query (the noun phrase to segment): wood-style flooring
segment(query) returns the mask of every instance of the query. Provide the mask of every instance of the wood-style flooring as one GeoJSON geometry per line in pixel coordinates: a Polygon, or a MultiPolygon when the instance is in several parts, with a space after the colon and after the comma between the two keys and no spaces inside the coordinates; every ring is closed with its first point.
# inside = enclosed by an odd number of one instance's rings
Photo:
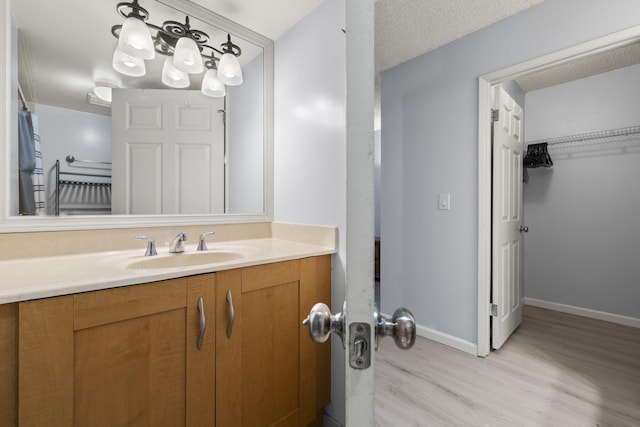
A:
{"type": "Polygon", "coordinates": [[[475,357],[418,336],[415,347],[408,351],[398,350],[390,338],[381,339],[376,358],[376,425],[383,427],[426,426],[563,426],[594,426],[607,427],[640,426],[640,329],[582,317],[526,306],[521,325],[503,347],[484,358],[475,357]]]}

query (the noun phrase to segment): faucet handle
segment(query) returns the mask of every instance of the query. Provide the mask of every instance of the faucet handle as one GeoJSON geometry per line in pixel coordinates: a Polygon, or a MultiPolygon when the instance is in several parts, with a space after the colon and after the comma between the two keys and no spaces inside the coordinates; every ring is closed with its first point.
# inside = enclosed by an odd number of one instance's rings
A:
{"type": "Polygon", "coordinates": [[[157,255],[154,238],[147,236],[142,235],[138,235],[133,237],[136,239],[141,240],[147,240],[148,242],[147,248],[145,254],[145,256],[152,256],[157,255]]]}
{"type": "Polygon", "coordinates": [[[201,234],[199,238],[199,242],[197,248],[198,251],[205,251],[207,250],[207,246],[205,240],[206,236],[214,235],[217,233],[212,231],[208,231],[201,234]]]}

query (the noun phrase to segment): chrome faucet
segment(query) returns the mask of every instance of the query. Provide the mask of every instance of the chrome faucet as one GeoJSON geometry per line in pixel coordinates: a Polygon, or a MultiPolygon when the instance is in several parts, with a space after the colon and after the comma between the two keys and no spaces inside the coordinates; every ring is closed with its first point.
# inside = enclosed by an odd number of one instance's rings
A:
{"type": "Polygon", "coordinates": [[[217,233],[210,231],[209,232],[205,232],[201,234],[199,238],[199,242],[197,247],[197,251],[205,251],[207,250],[207,246],[205,240],[206,237],[210,235],[214,235],[217,233]]]}
{"type": "Polygon", "coordinates": [[[185,242],[187,238],[187,234],[183,232],[177,234],[170,244],[169,248],[169,252],[172,253],[180,253],[184,252],[184,242],[185,242]]]}

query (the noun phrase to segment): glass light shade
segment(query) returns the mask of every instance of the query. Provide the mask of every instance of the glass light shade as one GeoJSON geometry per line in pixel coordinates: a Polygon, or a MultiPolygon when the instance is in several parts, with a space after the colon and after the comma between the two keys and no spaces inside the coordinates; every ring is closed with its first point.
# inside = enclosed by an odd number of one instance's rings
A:
{"type": "Polygon", "coordinates": [[[218,79],[226,85],[233,86],[241,85],[243,81],[242,70],[239,62],[235,55],[228,53],[224,53],[221,58],[218,65],[218,79]]]}
{"type": "Polygon", "coordinates": [[[124,52],[136,58],[147,60],[155,58],[155,54],[154,45],[149,30],[146,25],[142,20],[132,17],[125,20],[119,35],[118,48],[124,52]]]}
{"type": "Polygon", "coordinates": [[[114,69],[119,72],[126,75],[135,77],[144,76],[146,72],[144,60],[137,58],[125,53],[118,48],[116,48],[114,53],[113,60],[112,64],[114,69]]]}
{"type": "Polygon", "coordinates": [[[218,79],[217,75],[217,71],[214,69],[210,69],[205,73],[202,84],[201,91],[204,95],[211,97],[224,97],[226,94],[226,89],[224,84],[218,79]]]}
{"type": "Polygon", "coordinates": [[[101,85],[97,85],[94,89],[93,91],[96,96],[102,100],[106,102],[111,103],[112,101],[112,88],[107,86],[101,85]]]}
{"type": "Polygon", "coordinates": [[[173,63],[173,58],[169,55],[164,62],[162,73],[162,83],[170,87],[177,88],[187,88],[190,84],[190,80],[188,74],[176,68],[173,63]]]}
{"type": "Polygon", "coordinates": [[[204,70],[203,61],[199,49],[195,41],[189,37],[181,37],[176,44],[176,45],[173,57],[173,63],[176,68],[187,73],[194,74],[200,73],[204,70]]]}

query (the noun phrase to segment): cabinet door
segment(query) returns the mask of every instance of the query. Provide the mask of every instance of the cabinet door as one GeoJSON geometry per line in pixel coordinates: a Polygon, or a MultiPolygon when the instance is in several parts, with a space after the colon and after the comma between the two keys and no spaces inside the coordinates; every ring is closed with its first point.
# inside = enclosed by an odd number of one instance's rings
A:
{"type": "Polygon", "coordinates": [[[308,329],[302,325],[302,320],[307,317],[313,305],[319,301],[331,306],[331,255],[307,258],[300,260],[300,313],[299,317],[300,347],[300,426],[322,425],[322,409],[330,403],[331,387],[331,339],[319,345],[311,340],[308,329]]]}
{"type": "Polygon", "coordinates": [[[209,275],[113,289],[35,301],[20,304],[19,323],[19,415],[21,425],[72,425],[79,426],[150,425],[157,426],[212,425],[215,416],[214,373],[213,311],[215,306],[215,275],[209,275]],[[200,314],[197,300],[202,296],[205,317],[212,323],[204,333],[201,351],[196,344],[200,334],[200,314]]]}
{"type": "Polygon", "coordinates": [[[19,303],[18,311],[18,418],[20,426],[73,426],[73,295],[19,303]]]}
{"type": "Polygon", "coordinates": [[[301,322],[315,302],[322,301],[330,304],[331,269],[330,256],[325,256],[265,265],[217,273],[217,322],[216,347],[217,375],[216,382],[217,426],[273,427],[321,425],[321,408],[330,402],[330,343],[319,345],[312,342],[301,322]]]}
{"type": "Polygon", "coordinates": [[[216,384],[217,424],[227,426],[299,426],[299,335],[299,261],[291,261],[218,273],[217,302],[217,379],[216,384]],[[234,321],[232,330],[228,330],[231,320],[229,299],[233,302],[234,321]]]}
{"type": "Polygon", "coordinates": [[[0,388],[2,395],[0,399],[0,420],[8,426],[15,426],[17,423],[17,376],[17,321],[18,303],[11,303],[9,304],[0,304],[0,388]]]}

